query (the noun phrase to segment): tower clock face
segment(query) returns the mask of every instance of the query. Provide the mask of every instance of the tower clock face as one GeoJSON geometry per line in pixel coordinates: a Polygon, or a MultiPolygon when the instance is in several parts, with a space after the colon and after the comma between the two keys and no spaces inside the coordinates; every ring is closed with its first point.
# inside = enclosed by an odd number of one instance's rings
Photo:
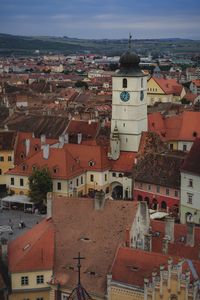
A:
{"type": "Polygon", "coordinates": [[[130,96],[129,92],[125,91],[124,91],[120,93],[120,99],[125,102],[129,101],[130,97],[130,96]]]}

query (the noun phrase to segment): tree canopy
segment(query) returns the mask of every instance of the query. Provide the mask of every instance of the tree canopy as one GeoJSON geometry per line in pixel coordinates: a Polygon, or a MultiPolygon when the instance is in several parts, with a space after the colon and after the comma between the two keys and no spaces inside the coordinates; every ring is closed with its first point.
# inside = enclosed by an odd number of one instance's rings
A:
{"type": "Polygon", "coordinates": [[[47,193],[52,191],[53,187],[53,183],[49,172],[47,169],[38,169],[34,171],[29,178],[29,195],[31,199],[31,201],[40,206],[42,206],[46,204],[46,197],[47,193]]]}

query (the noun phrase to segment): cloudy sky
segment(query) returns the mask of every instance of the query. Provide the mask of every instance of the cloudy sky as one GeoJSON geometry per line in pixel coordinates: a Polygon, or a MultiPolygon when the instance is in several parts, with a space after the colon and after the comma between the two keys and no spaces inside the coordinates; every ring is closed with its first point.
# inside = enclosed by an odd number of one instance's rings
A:
{"type": "Polygon", "coordinates": [[[21,35],[40,35],[65,36],[83,38],[127,38],[129,32],[133,34],[133,38],[165,38],[174,37],[200,39],[200,0],[100,0],[0,0],[0,32],[21,35]]]}

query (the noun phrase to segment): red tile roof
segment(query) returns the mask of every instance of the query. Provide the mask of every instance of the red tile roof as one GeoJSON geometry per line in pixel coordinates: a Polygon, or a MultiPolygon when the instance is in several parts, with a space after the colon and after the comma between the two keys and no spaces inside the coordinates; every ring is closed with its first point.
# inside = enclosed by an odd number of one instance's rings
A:
{"type": "Polygon", "coordinates": [[[183,88],[184,87],[175,80],[177,79],[166,79],[154,77],[151,78],[158,84],[165,94],[169,94],[180,95],[183,88]]]}
{"type": "MultiPolygon", "coordinates": [[[[160,265],[164,265],[167,271],[168,259],[172,258],[174,264],[178,264],[179,258],[171,255],[164,255],[160,253],[150,252],[144,252],[146,251],[130,248],[126,248],[120,247],[117,252],[113,266],[111,271],[112,273],[112,279],[119,282],[143,288],[144,286],[144,278],[149,278],[151,282],[152,272],[156,272],[159,276],[160,269],[160,265]]],[[[198,276],[200,276],[200,262],[195,261],[193,263],[197,272],[198,276]]],[[[183,264],[183,271],[190,270],[190,265],[186,260],[183,264]]]]}
{"type": "Polygon", "coordinates": [[[8,247],[9,272],[13,273],[20,272],[28,272],[38,270],[50,270],[53,268],[54,254],[54,230],[51,218],[47,220],[46,219],[41,222],[14,240],[10,241],[8,247]]]}
{"type": "Polygon", "coordinates": [[[111,170],[113,171],[124,172],[128,172],[132,173],[135,164],[135,160],[137,153],[135,152],[128,152],[122,151],[121,150],[119,159],[114,161],[113,159],[111,162],[111,170]]]}
{"type": "MultiPolygon", "coordinates": [[[[177,256],[183,258],[198,260],[199,260],[199,255],[200,235],[200,229],[199,227],[195,227],[195,243],[194,247],[192,247],[188,245],[186,245],[187,225],[181,224],[175,224],[174,227],[174,243],[169,243],[168,254],[171,255],[177,256]],[[184,238],[184,242],[181,241],[182,238],[184,238]]],[[[152,251],[162,253],[162,240],[165,235],[165,222],[161,221],[151,220],[152,233],[153,232],[154,234],[157,230],[160,234],[159,236],[154,236],[153,234],[152,243],[152,251]]]]}
{"type": "Polygon", "coordinates": [[[94,199],[87,199],[58,197],[54,199],[53,208],[53,220],[55,227],[55,234],[56,238],[55,243],[56,247],[55,252],[55,265],[54,269],[55,277],[63,286],[71,288],[75,286],[77,282],[77,272],[75,267],[76,263],[73,258],[79,251],[85,259],[81,263],[81,282],[88,293],[92,296],[92,293],[102,297],[106,292],[106,277],[111,267],[118,245],[124,242],[126,227],[131,228],[137,208],[137,204],[129,201],[120,201],[106,200],[104,209],[100,211],[94,210],[94,199]]]}
{"type": "Polygon", "coordinates": [[[23,163],[8,171],[7,174],[27,176],[31,175],[33,171],[33,167],[40,168],[48,168],[51,174],[51,178],[64,179],[69,179],[79,175],[83,173],[83,170],[78,160],[74,157],[72,155],[66,148],[49,148],[49,156],[48,160],[43,157],[43,151],[41,151],[23,161],[23,163]]]}
{"type": "Polygon", "coordinates": [[[98,122],[94,122],[81,120],[71,120],[68,125],[66,132],[70,135],[77,135],[78,133],[82,133],[84,139],[87,138],[94,138],[96,137],[99,130],[99,124],[98,122]]]}
{"type": "Polygon", "coordinates": [[[164,117],[159,112],[153,113],[148,115],[148,126],[149,130],[155,132],[159,134],[163,140],[173,140],[190,141],[194,141],[197,136],[200,136],[200,112],[188,111],[184,111],[184,112],[178,115],[176,115],[164,117]]]}

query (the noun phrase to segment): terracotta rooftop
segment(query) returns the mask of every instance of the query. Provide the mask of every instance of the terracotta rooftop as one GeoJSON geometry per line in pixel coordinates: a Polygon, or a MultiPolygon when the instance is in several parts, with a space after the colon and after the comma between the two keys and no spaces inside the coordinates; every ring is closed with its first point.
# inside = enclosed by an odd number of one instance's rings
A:
{"type": "Polygon", "coordinates": [[[135,165],[135,160],[137,153],[135,152],[128,152],[122,151],[121,150],[119,159],[111,161],[111,167],[112,171],[123,172],[133,173],[133,169],[135,165]]]}
{"type": "Polygon", "coordinates": [[[43,150],[38,152],[30,157],[24,160],[23,162],[7,172],[7,174],[29,176],[32,174],[34,168],[48,168],[51,174],[51,178],[62,179],[69,179],[79,175],[84,172],[80,165],[79,161],[73,157],[67,149],[63,148],[49,148],[49,155],[48,159],[44,158],[43,154],[43,150]]]}
{"type": "Polygon", "coordinates": [[[189,153],[186,158],[182,167],[182,170],[190,173],[194,173],[195,174],[200,175],[200,138],[197,138],[193,144],[192,148],[190,149],[189,153]]]}
{"type": "Polygon", "coordinates": [[[162,139],[168,141],[172,140],[181,141],[194,141],[196,137],[200,137],[200,112],[188,111],[184,111],[184,112],[178,115],[169,116],[163,117],[160,112],[153,113],[148,115],[148,127],[149,131],[152,131],[158,133],[162,139]]]}
{"type": "MultiPolygon", "coordinates": [[[[179,262],[179,257],[172,255],[164,255],[160,253],[151,252],[147,252],[142,250],[137,249],[120,247],[117,252],[116,255],[111,272],[112,272],[112,279],[118,282],[127,284],[144,289],[144,278],[149,278],[151,283],[152,279],[152,272],[157,272],[158,276],[160,272],[160,265],[164,265],[166,270],[168,265],[168,259],[172,259],[174,265],[179,262]]],[[[193,267],[194,265],[197,272],[198,276],[200,276],[200,261],[193,261],[193,267]]],[[[192,270],[187,260],[183,264],[183,271],[190,270],[192,275],[192,270]]],[[[194,279],[191,275],[191,283],[194,279]]]]}
{"type": "Polygon", "coordinates": [[[69,134],[69,139],[71,135],[72,136],[75,136],[77,143],[77,135],[78,133],[82,133],[82,138],[83,140],[88,139],[93,139],[97,136],[99,129],[99,122],[86,121],[80,120],[71,120],[68,125],[66,132],[69,134]]]}
{"type": "MultiPolygon", "coordinates": [[[[194,247],[187,245],[186,241],[187,231],[187,225],[181,224],[176,224],[175,222],[174,227],[174,243],[169,243],[168,246],[168,253],[169,255],[173,255],[181,258],[185,258],[195,260],[199,260],[199,255],[200,235],[200,229],[199,227],[195,227],[194,234],[194,247]]],[[[152,243],[152,251],[162,253],[162,240],[165,235],[165,222],[161,221],[151,220],[151,230],[153,234],[152,243]],[[155,234],[156,232],[160,234],[155,234]]]]}
{"type": "Polygon", "coordinates": [[[182,85],[178,83],[176,79],[166,79],[154,77],[151,78],[159,85],[159,86],[163,91],[166,94],[171,94],[180,95],[181,92],[183,87],[182,86],[182,85]]]}
{"type": "Polygon", "coordinates": [[[49,270],[53,268],[54,250],[54,231],[52,221],[51,219],[47,220],[45,220],[36,225],[31,229],[25,232],[25,233],[14,240],[10,241],[8,246],[9,268],[9,272],[15,273],[16,272],[23,272],[39,270],[49,270]]]}
{"type": "Polygon", "coordinates": [[[56,238],[55,243],[56,247],[55,252],[55,266],[54,270],[56,279],[63,285],[73,289],[77,282],[76,263],[73,258],[79,251],[85,259],[81,263],[81,283],[90,295],[95,294],[101,296],[105,295],[106,291],[106,277],[111,267],[118,245],[124,241],[125,237],[125,231],[127,227],[131,228],[135,215],[137,206],[134,202],[106,200],[104,209],[100,211],[94,210],[94,199],[72,198],[57,197],[54,201],[53,210],[53,222],[55,226],[55,234],[56,238]]]}

